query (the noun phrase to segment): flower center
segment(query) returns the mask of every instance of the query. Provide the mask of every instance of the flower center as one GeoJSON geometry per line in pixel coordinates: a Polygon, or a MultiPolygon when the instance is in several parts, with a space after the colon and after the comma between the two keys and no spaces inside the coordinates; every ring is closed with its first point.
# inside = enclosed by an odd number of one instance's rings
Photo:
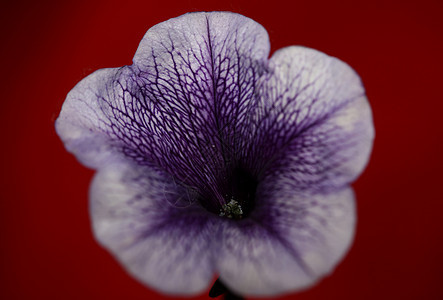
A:
{"type": "Polygon", "coordinates": [[[223,206],[219,216],[226,216],[227,218],[236,219],[241,219],[243,214],[243,212],[240,205],[236,200],[232,199],[231,198],[230,202],[224,205],[223,206]]]}
{"type": "Polygon", "coordinates": [[[248,216],[254,208],[256,191],[258,183],[257,179],[249,172],[245,168],[235,167],[219,178],[215,192],[205,193],[199,200],[202,206],[209,211],[222,217],[226,217],[235,220],[242,219],[248,216]]]}

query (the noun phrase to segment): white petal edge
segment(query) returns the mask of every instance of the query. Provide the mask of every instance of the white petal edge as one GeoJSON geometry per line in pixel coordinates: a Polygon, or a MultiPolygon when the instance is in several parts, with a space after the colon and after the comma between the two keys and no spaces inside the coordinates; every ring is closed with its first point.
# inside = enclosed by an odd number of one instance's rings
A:
{"type": "Polygon", "coordinates": [[[127,165],[112,165],[98,171],[93,181],[90,191],[90,210],[94,234],[98,242],[104,247],[108,249],[133,276],[148,286],[166,294],[175,295],[195,295],[204,291],[210,283],[214,274],[212,259],[212,238],[215,227],[214,218],[201,208],[197,206],[189,207],[174,207],[163,195],[181,196],[173,188],[173,184],[164,181],[146,168],[137,169],[127,165]]]}
{"type": "MultiPolygon", "coordinates": [[[[365,94],[364,88],[358,75],[350,66],[340,60],[313,49],[299,46],[290,46],[276,51],[269,62],[271,72],[262,78],[260,102],[265,111],[260,111],[258,118],[263,114],[278,121],[272,124],[262,119],[263,130],[271,130],[269,135],[281,138],[276,134],[272,135],[272,126],[279,128],[287,134],[296,136],[289,146],[306,137],[311,138],[308,145],[304,146],[302,153],[296,146],[291,154],[287,141],[284,148],[289,150],[285,155],[285,165],[298,167],[313,168],[311,173],[307,170],[300,170],[301,175],[313,175],[309,180],[315,181],[327,175],[319,189],[326,186],[341,187],[353,182],[363,171],[369,160],[375,134],[370,106],[365,94]],[[311,166],[316,161],[319,169],[311,166]],[[325,153],[332,153],[329,155],[321,156],[325,153]],[[320,166],[324,166],[325,172],[320,166]]],[[[266,142],[279,147],[278,140],[266,142]]],[[[298,173],[292,170],[293,175],[298,173]]]]}
{"type": "Polygon", "coordinates": [[[268,207],[262,207],[264,215],[270,215],[271,220],[260,219],[260,213],[255,214],[256,223],[250,220],[239,222],[225,223],[219,245],[220,251],[217,256],[216,267],[220,274],[221,280],[235,292],[241,295],[260,297],[275,296],[308,288],[317,282],[326,275],[331,273],[347,252],[353,240],[356,221],[354,194],[350,187],[337,192],[325,195],[298,196],[292,195],[298,199],[283,199],[270,203],[268,207]],[[303,209],[307,212],[304,216],[295,215],[303,209]],[[321,219],[327,222],[327,226],[323,226],[321,219]],[[300,224],[306,227],[301,230],[300,224]],[[311,205],[314,201],[319,205],[311,205]],[[316,236],[312,233],[316,232],[320,235],[316,236]]]}
{"type": "Polygon", "coordinates": [[[116,77],[120,68],[109,68],[97,70],[79,82],[68,94],[58,118],[55,124],[56,131],[62,140],[67,150],[75,155],[82,164],[94,169],[107,164],[116,157],[113,153],[114,151],[111,147],[110,136],[105,133],[109,130],[108,121],[108,117],[104,115],[101,105],[104,105],[99,98],[105,95],[109,96],[110,91],[108,86],[116,77]]]}

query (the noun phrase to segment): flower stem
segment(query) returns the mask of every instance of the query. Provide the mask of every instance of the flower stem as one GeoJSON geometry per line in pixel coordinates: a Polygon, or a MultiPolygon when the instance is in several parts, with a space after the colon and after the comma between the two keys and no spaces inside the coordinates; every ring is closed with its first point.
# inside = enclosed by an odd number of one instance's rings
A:
{"type": "Polygon", "coordinates": [[[220,280],[221,279],[217,279],[212,287],[209,292],[209,297],[214,298],[224,294],[224,300],[243,300],[244,298],[230,291],[220,280]]]}
{"type": "Polygon", "coordinates": [[[229,292],[227,292],[224,297],[225,300],[244,300],[244,298],[242,297],[229,292]]]}

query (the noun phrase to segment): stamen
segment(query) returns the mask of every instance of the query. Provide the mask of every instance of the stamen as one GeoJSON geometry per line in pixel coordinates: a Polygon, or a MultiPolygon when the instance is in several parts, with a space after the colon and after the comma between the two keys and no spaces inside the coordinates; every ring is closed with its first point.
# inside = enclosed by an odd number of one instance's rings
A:
{"type": "Polygon", "coordinates": [[[232,198],[229,203],[228,203],[224,205],[223,206],[220,212],[219,216],[224,216],[228,218],[235,219],[241,219],[243,214],[243,212],[241,206],[237,201],[232,198]]]}

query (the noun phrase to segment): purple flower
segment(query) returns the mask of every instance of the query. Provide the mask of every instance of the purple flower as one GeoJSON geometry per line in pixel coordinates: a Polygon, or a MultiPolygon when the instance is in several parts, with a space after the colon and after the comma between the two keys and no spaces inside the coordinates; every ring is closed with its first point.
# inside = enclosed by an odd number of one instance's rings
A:
{"type": "Polygon", "coordinates": [[[85,165],[97,170],[90,191],[90,211],[96,239],[113,254],[132,275],[147,285],[168,294],[194,294],[204,291],[216,275],[234,293],[244,295],[275,295],[308,287],[331,272],[347,251],[353,239],[356,218],[354,196],[350,185],[362,171],[368,161],[374,134],[370,109],[359,77],[349,66],[339,60],[312,49],[294,46],[278,50],[268,59],[270,45],[266,31],[261,25],[241,15],[224,12],[187,14],[156,25],[148,31],[139,46],[131,66],[98,70],[81,81],[68,95],[56,124],[56,129],[67,149],[85,165]]]}

